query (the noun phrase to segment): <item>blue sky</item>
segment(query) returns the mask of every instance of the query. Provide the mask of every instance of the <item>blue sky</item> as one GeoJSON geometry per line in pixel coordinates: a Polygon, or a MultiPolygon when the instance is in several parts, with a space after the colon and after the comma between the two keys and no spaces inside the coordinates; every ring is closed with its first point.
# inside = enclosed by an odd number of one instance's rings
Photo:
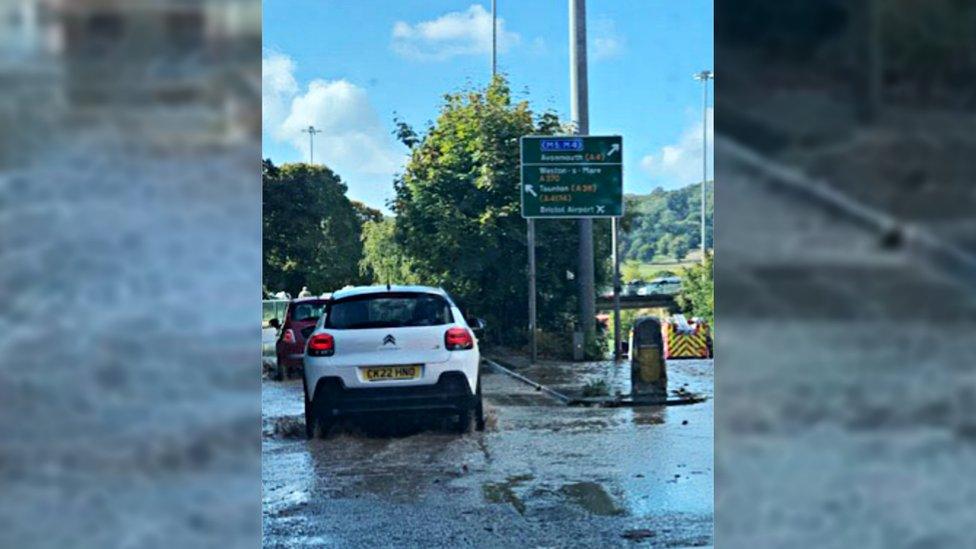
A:
{"type": "MultiPolygon", "coordinates": [[[[474,84],[483,85],[490,77],[490,0],[358,0],[264,0],[263,154],[278,163],[308,160],[308,136],[300,131],[311,123],[324,132],[315,136],[314,158],[337,171],[350,188],[349,196],[385,210],[385,201],[392,196],[392,176],[402,168],[407,151],[391,137],[394,112],[419,129],[436,116],[443,94],[474,84]]],[[[657,187],[674,188],[701,180],[702,87],[691,75],[704,68],[713,69],[712,0],[588,0],[587,7],[591,134],[621,134],[624,139],[626,193],[646,193],[657,187]]],[[[498,56],[499,70],[507,74],[518,97],[527,97],[537,113],[550,108],[569,120],[568,23],[567,0],[498,0],[500,48],[498,56]]],[[[709,87],[709,109],[712,105],[713,87],[709,87]]]]}

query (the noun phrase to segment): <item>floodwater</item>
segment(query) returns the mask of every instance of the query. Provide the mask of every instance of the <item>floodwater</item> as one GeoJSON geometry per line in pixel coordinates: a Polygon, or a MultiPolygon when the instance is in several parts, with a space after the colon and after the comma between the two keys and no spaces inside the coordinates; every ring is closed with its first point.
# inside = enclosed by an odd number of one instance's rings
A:
{"type": "MultiPolygon", "coordinates": [[[[373,546],[410,545],[439,546],[624,546],[639,541],[650,546],[699,546],[712,544],[713,484],[713,409],[711,400],[696,405],[665,408],[570,408],[503,374],[486,369],[483,376],[487,431],[457,436],[438,418],[406,417],[391,423],[389,418],[377,417],[348,423],[326,440],[304,440],[301,380],[264,382],[263,519],[265,547],[296,547],[311,545],[373,546]]],[[[670,388],[682,387],[711,396],[712,360],[670,362],[670,388]]],[[[569,365],[552,363],[532,368],[533,375],[551,368],[550,376],[568,385],[574,371],[579,386],[600,371],[611,381],[622,376],[610,362],[569,365]]]]}

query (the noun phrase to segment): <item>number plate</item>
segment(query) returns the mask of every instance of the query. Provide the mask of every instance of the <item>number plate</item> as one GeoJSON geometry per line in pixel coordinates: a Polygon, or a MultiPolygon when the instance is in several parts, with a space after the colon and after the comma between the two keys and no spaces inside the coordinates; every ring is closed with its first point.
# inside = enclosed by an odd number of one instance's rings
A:
{"type": "Polygon", "coordinates": [[[410,365],[408,366],[365,367],[361,369],[363,378],[368,381],[402,380],[403,379],[416,379],[420,377],[420,365],[410,365]]]}

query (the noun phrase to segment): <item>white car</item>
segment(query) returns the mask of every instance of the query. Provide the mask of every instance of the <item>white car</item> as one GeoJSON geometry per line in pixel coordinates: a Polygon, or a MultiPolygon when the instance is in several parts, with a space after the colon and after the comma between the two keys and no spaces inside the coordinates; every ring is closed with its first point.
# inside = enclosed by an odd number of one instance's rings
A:
{"type": "Polygon", "coordinates": [[[479,368],[480,356],[477,337],[473,331],[484,328],[480,320],[467,321],[459,308],[443,289],[419,286],[372,286],[346,288],[336,291],[307,342],[304,357],[304,380],[306,431],[309,438],[326,436],[338,416],[367,412],[427,411],[455,414],[460,433],[469,431],[473,415],[478,431],[484,428],[479,368]]]}
{"type": "Polygon", "coordinates": [[[652,280],[648,285],[643,287],[638,291],[638,295],[645,296],[660,294],[675,294],[681,291],[681,279],[678,277],[660,277],[652,280]]]}

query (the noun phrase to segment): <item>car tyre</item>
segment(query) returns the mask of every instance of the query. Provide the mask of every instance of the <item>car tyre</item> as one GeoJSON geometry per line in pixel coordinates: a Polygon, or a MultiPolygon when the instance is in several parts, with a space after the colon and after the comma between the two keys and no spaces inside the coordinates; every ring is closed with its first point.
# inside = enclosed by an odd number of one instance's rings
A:
{"type": "Polygon", "coordinates": [[[485,430],[485,423],[480,376],[479,377],[476,394],[475,411],[475,429],[480,432],[485,430]]]}
{"type": "Polygon", "coordinates": [[[328,412],[327,400],[328,396],[321,390],[317,392],[314,398],[310,401],[308,397],[308,392],[307,383],[303,375],[303,387],[305,391],[305,424],[306,436],[310,439],[326,439],[335,421],[328,412]]]}
{"type": "Polygon", "coordinates": [[[326,439],[330,432],[333,422],[331,419],[327,419],[318,414],[313,414],[314,420],[312,430],[312,439],[326,439]]]}
{"type": "Polygon", "coordinates": [[[471,429],[472,413],[472,409],[465,409],[460,411],[459,410],[456,429],[459,434],[465,434],[469,433],[471,429]]]}
{"type": "Polygon", "coordinates": [[[304,405],[305,431],[307,439],[313,439],[315,435],[315,426],[316,420],[309,400],[308,393],[307,382],[303,377],[304,405]]]}

